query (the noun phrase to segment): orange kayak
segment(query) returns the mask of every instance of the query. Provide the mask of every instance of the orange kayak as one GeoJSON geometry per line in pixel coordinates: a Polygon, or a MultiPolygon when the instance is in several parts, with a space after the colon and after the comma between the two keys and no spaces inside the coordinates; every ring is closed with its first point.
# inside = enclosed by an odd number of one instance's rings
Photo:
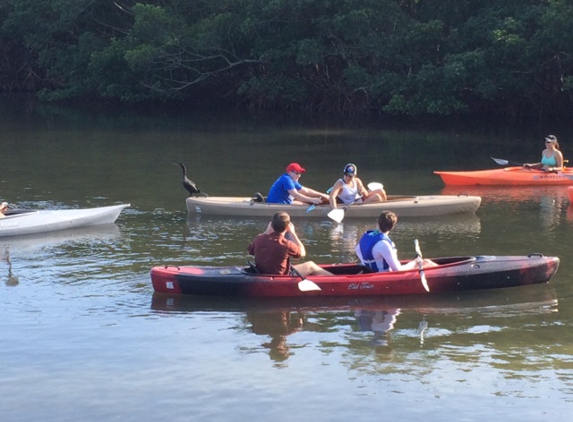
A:
{"type": "Polygon", "coordinates": [[[535,185],[540,186],[563,185],[573,185],[573,169],[567,168],[562,171],[556,172],[548,172],[536,169],[528,169],[521,167],[506,167],[501,169],[497,169],[470,171],[434,171],[434,173],[440,176],[446,185],[535,185]]]}

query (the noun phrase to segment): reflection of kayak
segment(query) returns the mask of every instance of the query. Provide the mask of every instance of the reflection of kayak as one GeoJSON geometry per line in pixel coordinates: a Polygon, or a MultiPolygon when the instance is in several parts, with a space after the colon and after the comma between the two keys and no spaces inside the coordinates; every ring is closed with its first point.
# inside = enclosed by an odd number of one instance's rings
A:
{"type": "MultiPolygon", "coordinates": [[[[388,201],[366,204],[357,204],[349,207],[345,212],[345,217],[349,218],[356,217],[377,217],[383,209],[395,212],[400,217],[438,216],[446,214],[467,213],[474,213],[479,207],[481,203],[481,197],[462,195],[405,196],[389,195],[388,201]]],[[[326,217],[331,209],[329,205],[316,206],[311,212],[308,205],[296,205],[274,204],[255,202],[252,198],[244,197],[188,197],[186,200],[187,212],[208,215],[221,215],[241,217],[269,217],[280,211],[287,211],[291,217],[326,217]]]]}
{"type": "Polygon", "coordinates": [[[478,195],[487,198],[488,204],[494,202],[514,202],[537,201],[542,197],[555,199],[558,202],[565,201],[567,197],[568,188],[573,188],[566,186],[512,186],[511,189],[507,189],[507,186],[496,185],[486,186],[471,186],[467,185],[463,186],[445,185],[441,192],[448,195],[459,194],[478,195]]]}
{"type": "Polygon", "coordinates": [[[573,169],[569,168],[556,173],[533,169],[527,169],[520,167],[507,167],[500,169],[481,170],[473,171],[434,171],[434,173],[440,176],[446,185],[534,185],[538,186],[551,185],[573,185],[573,169]]]}
{"type": "MultiPolygon", "coordinates": [[[[335,275],[331,276],[313,276],[309,278],[320,287],[320,291],[302,291],[299,287],[300,277],[287,275],[281,276],[254,274],[251,269],[233,266],[216,267],[212,266],[164,266],[152,268],[150,273],[153,287],[156,292],[180,294],[209,295],[223,295],[245,297],[290,297],[313,296],[370,296],[427,294],[421,282],[421,276],[417,270],[375,273],[369,273],[364,266],[355,264],[334,264],[321,266],[335,275]]],[[[528,256],[488,256],[431,258],[440,266],[424,269],[425,275],[431,293],[438,293],[458,291],[501,288],[533,284],[546,283],[555,273],[559,265],[559,258],[533,254],[528,256]]]]}
{"type": "Polygon", "coordinates": [[[6,217],[0,220],[0,236],[11,236],[50,232],[58,230],[62,230],[106,224],[114,223],[123,209],[129,206],[129,204],[85,209],[39,210],[23,209],[10,210],[5,213],[6,217]]]}
{"type": "Polygon", "coordinates": [[[13,236],[5,237],[0,239],[0,247],[7,248],[12,252],[35,250],[71,242],[75,243],[88,242],[112,239],[120,235],[119,227],[115,224],[100,225],[43,233],[19,236],[13,236]]]}
{"type": "Polygon", "coordinates": [[[547,285],[536,285],[528,288],[508,291],[500,290],[488,290],[446,293],[438,295],[429,295],[338,297],[323,297],[311,296],[292,298],[246,298],[153,293],[151,307],[155,311],[192,312],[218,312],[223,311],[232,312],[253,311],[262,312],[285,311],[295,311],[310,312],[324,310],[361,310],[410,309],[425,313],[437,312],[447,314],[467,313],[478,309],[493,314],[509,315],[526,314],[535,314],[555,312],[558,303],[555,292],[547,285]]]}

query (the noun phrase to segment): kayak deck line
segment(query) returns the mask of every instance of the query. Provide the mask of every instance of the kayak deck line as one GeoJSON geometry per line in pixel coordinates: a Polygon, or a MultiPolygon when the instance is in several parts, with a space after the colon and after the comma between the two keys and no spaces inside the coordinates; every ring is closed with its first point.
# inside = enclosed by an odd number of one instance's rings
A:
{"type": "Polygon", "coordinates": [[[434,171],[434,174],[438,175],[446,185],[523,185],[540,186],[563,185],[573,185],[573,169],[567,168],[561,171],[553,172],[549,172],[538,169],[528,169],[521,167],[506,167],[501,169],[476,170],[466,171],[434,171]]]}
{"type": "Polygon", "coordinates": [[[362,265],[354,263],[342,264],[324,264],[320,266],[334,275],[306,277],[321,289],[314,291],[304,291],[299,288],[300,277],[292,275],[267,275],[254,273],[250,267],[230,266],[156,266],[149,271],[154,291],[159,293],[247,297],[295,297],[318,296],[378,296],[401,295],[425,295],[470,290],[484,290],[547,283],[556,272],[559,266],[559,258],[535,254],[524,256],[475,256],[431,258],[438,266],[424,269],[430,292],[426,291],[420,280],[418,269],[404,271],[372,272],[362,265]]]}
{"type": "Polygon", "coordinates": [[[43,210],[18,209],[7,211],[5,217],[0,220],[0,237],[16,236],[41,233],[85,227],[114,223],[123,209],[127,208],[131,204],[121,204],[117,205],[82,209],[65,209],[43,210]]]}
{"type": "MultiPolygon", "coordinates": [[[[440,216],[448,214],[469,213],[475,213],[481,204],[481,197],[465,195],[389,195],[387,201],[364,204],[356,204],[346,209],[345,214],[347,218],[377,217],[383,209],[395,212],[400,217],[421,217],[440,216]]],[[[318,205],[309,210],[309,204],[282,204],[257,202],[247,197],[190,197],[186,199],[187,210],[190,214],[217,215],[239,217],[271,217],[275,212],[285,211],[292,217],[319,218],[325,218],[332,209],[328,204],[318,205]]]]}

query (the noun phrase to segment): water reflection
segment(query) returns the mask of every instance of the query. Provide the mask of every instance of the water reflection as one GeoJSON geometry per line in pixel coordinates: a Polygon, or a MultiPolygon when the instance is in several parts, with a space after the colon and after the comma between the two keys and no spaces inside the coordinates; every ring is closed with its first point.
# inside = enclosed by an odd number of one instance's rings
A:
{"type": "Polygon", "coordinates": [[[105,242],[109,242],[119,238],[120,232],[119,227],[114,224],[58,231],[32,235],[6,237],[0,238],[0,259],[8,265],[8,274],[5,282],[7,286],[17,286],[20,282],[19,277],[14,274],[14,261],[22,272],[22,265],[27,268],[24,278],[31,276],[30,268],[34,267],[42,273],[42,277],[58,268],[58,257],[63,257],[64,262],[60,265],[66,268],[65,272],[77,279],[82,272],[93,271],[93,267],[89,261],[98,255],[98,249],[94,245],[101,245],[105,242]],[[68,259],[73,257],[78,269],[73,271],[68,259]],[[71,254],[66,256],[67,250],[71,254]]]}
{"type": "Polygon", "coordinates": [[[10,253],[8,249],[6,249],[4,253],[3,259],[5,259],[8,265],[8,275],[6,281],[6,285],[9,286],[16,286],[20,283],[18,277],[14,276],[12,269],[12,263],[10,259],[10,253]]]}
{"type": "Polygon", "coordinates": [[[377,309],[376,310],[364,309],[359,309],[355,310],[354,315],[357,321],[359,331],[366,332],[372,332],[375,334],[369,343],[374,347],[385,347],[389,346],[390,338],[390,332],[394,327],[394,325],[400,312],[400,308],[377,309]]]}
{"type": "Polygon", "coordinates": [[[568,191],[568,186],[455,186],[446,186],[442,189],[441,193],[445,195],[456,195],[463,194],[481,196],[483,201],[488,203],[501,202],[516,202],[536,201],[541,197],[549,197],[567,201],[568,191]]]}
{"type": "Polygon", "coordinates": [[[265,312],[247,311],[246,317],[251,325],[251,329],[254,334],[266,336],[270,336],[270,341],[262,344],[263,347],[269,349],[269,355],[272,360],[277,362],[281,362],[287,359],[291,354],[290,347],[287,343],[287,336],[293,334],[302,330],[305,324],[304,319],[304,314],[300,311],[290,311],[280,310],[275,312],[265,312]]]}
{"type": "MultiPolygon", "coordinates": [[[[444,217],[420,218],[415,219],[401,218],[392,233],[399,233],[407,237],[448,237],[453,235],[458,236],[478,235],[481,230],[481,225],[479,217],[474,214],[467,213],[444,217]]],[[[333,242],[341,242],[354,249],[361,235],[367,230],[374,228],[376,223],[374,219],[368,220],[364,219],[360,220],[353,220],[349,219],[340,224],[334,224],[330,226],[330,237],[333,242]]]]}
{"type": "Polygon", "coordinates": [[[268,351],[270,358],[277,363],[284,363],[296,350],[307,346],[328,349],[333,347],[346,349],[346,357],[353,356],[354,362],[371,353],[387,356],[397,349],[428,348],[436,349],[449,341],[448,337],[461,331],[466,333],[503,332],[507,324],[502,321],[508,318],[525,318],[558,312],[558,302],[554,290],[546,286],[530,286],[514,293],[485,291],[457,294],[410,296],[406,297],[318,298],[250,299],[154,294],[151,305],[152,310],[165,314],[176,313],[212,312],[222,315],[230,312],[239,314],[242,322],[238,329],[251,331],[255,335],[264,337],[260,342],[261,348],[268,351]],[[316,343],[309,342],[309,336],[304,336],[305,341],[301,343],[297,334],[303,332],[316,332],[316,343]],[[324,342],[323,335],[336,339],[324,342]]]}
{"type": "MultiPolygon", "coordinates": [[[[321,262],[356,262],[355,246],[363,232],[375,226],[375,219],[346,219],[340,224],[328,220],[300,219],[292,218],[298,233],[314,260],[321,262]]],[[[211,245],[225,251],[215,258],[220,264],[223,259],[235,257],[231,264],[244,263],[246,247],[253,237],[266,228],[266,221],[261,219],[250,219],[208,216],[197,217],[188,215],[186,242],[196,247],[199,241],[209,241],[211,245]]],[[[481,234],[481,223],[479,217],[471,213],[440,217],[433,217],[409,219],[401,218],[393,232],[397,238],[430,238],[437,241],[473,237],[481,234]]]]}
{"type": "Polygon", "coordinates": [[[562,221],[562,217],[565,212],[568,221],[573,221],[573,209],[568,198],[568,186],[491,186],[446,186],[442,191],[443,194],[454,194],[465,193],[469,195],[474,195],[481,196],[484,207],[494,204],[501,206],[509,206],[511,210],[510,212],[516,214],[524,211],[533,206],[538,207],[539,225],[544,229],[552,229],[557,227],[562,221]]]}
{"type": "Polygon", "coordinates": [[[7,237],[0,238],[0,247],[6,250],[10,250],[14,252],[32,251],[55,246],[67,243],[82,243],[106,240],[109,240],[119,236],[120,232],[119,227],[114,224],[103,224],[89,227],[57,231],[31,235],[7,237]]]}

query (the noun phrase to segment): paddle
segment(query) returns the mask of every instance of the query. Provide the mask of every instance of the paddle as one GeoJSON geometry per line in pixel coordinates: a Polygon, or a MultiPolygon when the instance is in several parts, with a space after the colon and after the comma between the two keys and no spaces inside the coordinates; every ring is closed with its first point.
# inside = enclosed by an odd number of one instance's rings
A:
{"type": "MultiPolygon", "coordinates": [[[[506,160],[497,158],[491,157],[497,164],[502,165],[523,166],[523,164],[506,160]]],[[[545,172],[554,173],[558,173],[558,170],[549,170],[544,168],[540,168],[528,166],[527,169],[537,170],[545,172]]]]}
{"type": "MultiPolygon", "coordinates": [[[[317,204],[311,204],[307,209],[305,212],[307,213],[315,209],[316,205],[317,204]]],[[[332,187],[330,188],[326,191],[326,194],[328,194],[332,191],[332,187]]]]}
{"type": "Polygon", "coordinates": [[[318,291],[322,290],[317,284],[310,280],[302,276],[298,270],[293,266],[291,266],[291,268],[292,272],[302,279],[298,284],[298,286],[299,290],[303,292],[314,291],[318,291]]]}
{"type": "Polygon", "coordinates": [[[345,212],[349,207],[355,203],[356,203],[356,200],[342,208],[336,208],[330,211],[327,215],[330,218],[338,223],[341,223],[344,218],[345,214],[345,212]]]}
{"type": "MultiPolygon", "coordinates": [[[[337,208],[330,211],[327,216],[338,223],[341,223],[344,218],[346,210],[352,205],[356,203],[356,200],[342,208],[337,208]]],[[[372,182],[367,185],[369,190],[383,189],[383,184],[376,182],[372,182]]]]}
{"type": "Polygon", "coordinates": [[[499,165],[507,166],[508,165],[519,166],[523,166],[523,164],[521,163],[514,162],[503,159],[493,158],[495,157],[489,157],[493,160],[499,165]]]}
{"type": "Polygon", "coordinates": [[[428,292],[430,291],[425,275],[422,264],[422,253],[419,244],[418,239],[415,239],[414,244],[415,242],[416,259],[419,269],[419,273],[421,280],[422,283],[426,291],[428,292]]]}
{"type": "Polygon", "coordinates": [[[383,184],[381,183],[375,182],[371,182],[370,184],[369,182],[367,186],[370,191],[381,189],[380,190],[384,189],[383,188],[383,184]]]}

